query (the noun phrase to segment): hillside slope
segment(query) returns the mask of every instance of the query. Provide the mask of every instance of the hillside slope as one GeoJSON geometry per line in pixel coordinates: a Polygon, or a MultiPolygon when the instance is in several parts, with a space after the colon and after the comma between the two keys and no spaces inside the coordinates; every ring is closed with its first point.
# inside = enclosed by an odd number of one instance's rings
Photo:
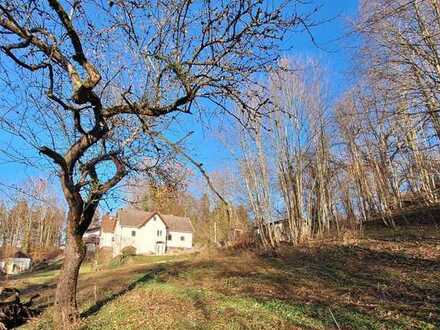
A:
{"type": "MultiPolygon", "coordinates": [[[[82,272],[79,295],[83,313],[82,329],[320,329],[437,329],[440,325],[440,229],[432,226],[390,230],[381,230],[369,234],[369,238],[355,239],[344,242],[330,242],[293,249],[285,249],[279,257],[263,257],[251,252],[236,252],[222,255],[190,256],[179,260],[169,259],[140,258],[118,268],[92,272],[85,267],[82,272]]],[[[50,293],[53,289],[56,272],[22,278],[15,281],[30,293],[36,288],[50,293]]],[[[27,329],[50,329],[50,307],[39,320],[27,325],[27,329]]],[[[48,295],[45,302],[51,303],[48,295]]]]}

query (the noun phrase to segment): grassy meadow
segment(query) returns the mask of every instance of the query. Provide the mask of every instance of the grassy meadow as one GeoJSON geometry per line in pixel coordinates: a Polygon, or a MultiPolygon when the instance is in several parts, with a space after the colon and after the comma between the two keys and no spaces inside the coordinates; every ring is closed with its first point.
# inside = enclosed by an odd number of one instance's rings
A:
{"type": "MultiPolygon", "coordinates": [[[[80,329],[291,329],[439,329],[440,322],[440,228],[430,226],[390,229],[378,229],[367,231],[363,237],[336,241],[318,242],[295,248],[285,247],[275,256],[266,256],[255,251],[208,251],[199,254],[150,257],[132,257],[120,264],[99,265],[97,269],[87,262],[81,270],[78,295],[82,313],[80,329]]],[[[25,325],[23,329],[51,329],[51,306],[59,264],[55,264],[46,269],[9,279],[8,285],[20,288],[26,297],[38,292],[42,295],[37,302],[44,310],[40,317],[25,325]]]]}

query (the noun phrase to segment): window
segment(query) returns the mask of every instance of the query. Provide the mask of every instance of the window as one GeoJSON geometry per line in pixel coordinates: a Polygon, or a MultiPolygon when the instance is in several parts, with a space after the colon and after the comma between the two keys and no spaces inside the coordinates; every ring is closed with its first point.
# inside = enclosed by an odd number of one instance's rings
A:
{"type": "Polygon", "coordinates": [[[172,235],[170,234],[168,234],[168,240],[172,240],[172,235]]]}
{"type": "Polygon", "coordinates": [[[134,237],[136,236],[136,231],[133,230],[131,233],[131,236],[134,237]]]}
{"type": "Polygon", "coordinates": [[[180,238],[181,241],[184,241],[185,239],[184,235],[183,237],[182,235],[180,238]]]}
{"type": "Polygon", "coordinates": [[[162,230],[157,230],[157,236],[160,236],[158,237],[162,236],[162,230]]]}

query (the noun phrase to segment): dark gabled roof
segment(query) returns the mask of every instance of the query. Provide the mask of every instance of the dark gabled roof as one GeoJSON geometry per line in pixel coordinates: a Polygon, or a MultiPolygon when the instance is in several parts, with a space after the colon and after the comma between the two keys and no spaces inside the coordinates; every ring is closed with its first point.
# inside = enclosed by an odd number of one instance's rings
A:
{"type": "Polygon", "coordinates": [[[147,212],[142,210],[134,209],[122,209],[118,211],[117,217],[119,221],[121,226],[132,227],[137,227],[137,228],[142,226],[152,218],[156,213],[157,212],[147,212]]]}
{"type": "Polygon", "coordinates": [[[131,227],[135,227],[139,228],[146,224],[154,215],[158,215],[162,220],[166,226],[169,231],[180,232],[186,232],[191,233],[193,232],[193,228],[189,218],[185,217],[180,217],[172,215],[164,215],[154,211],[148,212],[140,210],[134,209],[122,209],[118,212],[118,216],[117,216],[121,226],[131,227]]]}
{"type": "Polygon", "coordinates": [[[191,233],[193,232],[193,228],[189,218],[185,217],[180,217],[172,215],[165,215],[159,214],[159,215],[163,220],[164,221],[166,226],[169,231],[180,232],[184,232],[191,233]]]}
{"type": "Polygon", "coordinates": [[[13,256],[13,258],[29,258],[31,257],[21,251],[17,251],[13,256]]]}
{"type": "Polygon", "coordinates": [[[95,232],[93,231],[98,231],[102,228],[100,226],[96,225],[97,226],[89,227],[86,231],[86,233],[95,232]]]}

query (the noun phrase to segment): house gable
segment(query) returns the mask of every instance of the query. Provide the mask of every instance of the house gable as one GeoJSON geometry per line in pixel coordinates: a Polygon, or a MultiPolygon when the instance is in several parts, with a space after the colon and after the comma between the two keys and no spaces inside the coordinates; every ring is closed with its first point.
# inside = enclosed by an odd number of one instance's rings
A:
{"type": "Polygon", "coordinates": [[[155,214],[149,219],[140,227],[136,228],[130,228],[130,230],[135,231],[136,241],[136,247],[139,253],[154,252],[157,244],[166,244],[167,230],[166,226],[159,214],[155,214]]]}
{"type": "Polygon", "coordinates": [[[143,226],[158,213],[154,211],[148,212],[142,210],[134,209],[121,209],[117,215],[117,220],[122,227],[128,227],[139,228],[143,226]]]}
{"type": "Polygon", "coordinates": [[[122,209],[117,213],[113,249],[113,254],[118,255],[125,246],[134,246],[138,254],[149,253],[164,253],[167,247],[192,248],[192,236],[193,228],[189,218],[170,215],[164,215],[157,212],[150,212],[134,209],[122,209]],[[167,239],[170,234],[173,239],[167,239]]]}
{"type": "Polygon", "coordinates": [[[154,212],[142,225],[138,227],[139,229],[148,225],[151,221],[155,222],[156,221],[160,222],[162,225],[166,227],[166,223],[165,222],[161,216],[158,212],[154,212]]]}

